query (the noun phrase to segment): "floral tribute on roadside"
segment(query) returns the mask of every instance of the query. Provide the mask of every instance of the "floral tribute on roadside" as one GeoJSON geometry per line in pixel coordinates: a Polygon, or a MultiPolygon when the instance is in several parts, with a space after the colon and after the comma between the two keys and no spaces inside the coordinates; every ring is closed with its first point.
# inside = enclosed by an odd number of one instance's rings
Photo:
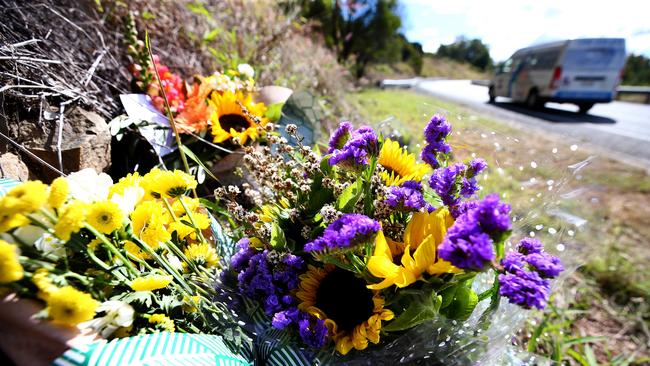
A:
{"type": "Polygon", "coordinates": [[[249,305],[239,312],[263,321],[262,328],[283,333],[282,341],[321,361],[372,360],[372,356],[398,360],[405,354],[423,349],[436,338],[433,333],[448,335],[440,345],[451,344],[448,354],[457,354],[456,362],[471,362],[481,336],[491,325],[491,316],[504,301],[526,309],[543,309],[549,299],[552,281],[564,270],[558,258],[544,251],[542,243],[526,237],[507,252],[506,243],[512,232],[511,207],[496,193],[480,195],[479,175],[487,169],[486,161],[478,158],[463,162],[454,162],[448,138],[453,127],[441,115],[434,115],[424,130],[425,145],[419,159],[397,143],[381,136],[367,125],[355,129],[349,122],[342,122],[331,136],[325,155],[308,146],[303,146],[294,125],[287,126],[286,131],[295,141],[275,136],[269,136],[270,146],[262,149],[246,148],[244,160],[255,182],[243,184],[243,192],[235,186],[216,189],[215,194],[236,221],[236,251],[222,275],[223,281],[249,305]],[[251,315],[256,310],[262,317],[251,315]]]}
{"type": "Polygon", "coordinates": [[[114,183],[108,175],[88,169],[55,179],[50,186],[34,180],[17,185],[0,198],[0,286],[5,294],[14,292],[20,298],[37,300],[45,308],[35,316],[61,325],[89,329],[107,339],[145,334],[155,332],[224,333],[237,327],[230,311],[223,304],[213,302],[215,280],[219,271],[220,256],[214,244],[208,213],[198,200],[187,194],[198,185],[194,178],[183,172],[154,169],[142,176],[137,173],[131,174],[114,183]]]}

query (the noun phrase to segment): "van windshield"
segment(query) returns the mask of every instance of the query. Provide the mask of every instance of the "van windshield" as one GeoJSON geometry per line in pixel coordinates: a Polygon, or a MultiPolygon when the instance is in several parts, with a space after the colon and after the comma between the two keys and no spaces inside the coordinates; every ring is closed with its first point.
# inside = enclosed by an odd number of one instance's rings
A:
{"type": "Polygon", "coordinates": [[[602,47],[598,48],[571,48],[567,49],[564,60],[564,67],[567,69],[585,69],[589,70],[602,69],[609,70],[614,69],[618,69],[622,67],[622,61],[625,57],[623,49],[617,48],[609,48],[602,47]]]}

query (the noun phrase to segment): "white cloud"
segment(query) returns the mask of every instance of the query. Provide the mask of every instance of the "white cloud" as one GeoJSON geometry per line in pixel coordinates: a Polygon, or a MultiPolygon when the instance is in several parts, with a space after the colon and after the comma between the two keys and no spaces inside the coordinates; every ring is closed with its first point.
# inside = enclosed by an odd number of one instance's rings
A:
{"type": "Polygon", "coordinates": [[[495,60],[504,60],[516,50],[534,43],[562,39],[586,37],[617,37],[626,38],[628,51],[650,55],[650,34],[648,26],[648,14],[650,14],[650,2],[633,0],[602,1],[576,0],[572,1],[560,0],[509,0],[493,1],[471,0],[437,1],[417,0],[402,0],[405,16],[405,31],[410,40],[421,42],[427,51],[436,52],[438,44],[451,42],[459,35],[480,38],[489,45],[492,56],[495,60]]]}

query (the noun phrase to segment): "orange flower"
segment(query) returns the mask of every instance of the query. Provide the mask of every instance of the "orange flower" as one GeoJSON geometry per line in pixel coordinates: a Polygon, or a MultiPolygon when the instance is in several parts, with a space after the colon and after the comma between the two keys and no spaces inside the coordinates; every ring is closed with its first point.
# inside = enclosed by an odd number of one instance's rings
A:
{"type": "Polygon", "coordinates": [[[199,81],[194,83],[188,92],[185,102],[185,108],[175,119],[176,124],[180,132],[185,133],[198,133],[207,129],[210,116],[210,109],[207,100],[208,96],[213,89],[210,83],[206,82],[204,78],[198,77],[199,81]]]}

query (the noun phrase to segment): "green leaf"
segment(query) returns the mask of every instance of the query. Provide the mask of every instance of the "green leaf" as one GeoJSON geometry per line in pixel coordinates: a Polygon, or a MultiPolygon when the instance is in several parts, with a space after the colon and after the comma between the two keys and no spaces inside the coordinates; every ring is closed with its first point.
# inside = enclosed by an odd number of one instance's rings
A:
{"type": "Polygon", "coordinates": [[[381,329],[388,332],[400,331],[407,330],[424,322],[435,319],[438,313],[437,309],[440,306],[442,299],[433,292],[432,296],[426,298],[421,301],[416,300],[411,302],[407,309],[396,318],[385,326],[381,329]]]}
{"type": "Polygon", "coordinates": [[[350,212],[355,206],[359,200],[361,196],[362,192],[362,181],[358,179],[355,183],[347,187],[341,194],[338,198],[336,202],[336,207],[339,211],[344,212],[350,212]]]}
{"type": "Polygon", "coordinates": [[[187,7],[190,11],[196,14],[205,16],[206,17],[211,19],[212,17],[208,10],[207,10],[203,4],[197,1],[196,2],[188,4],[187,7]]]}
{"type": "Polygon", "coordinates": [[[440,296],[442,296],[441,310],[446,308],[453,302],[458,286],[453,286],[451,287],[446,289],[440,292],[440,296]]]}
{"type": "Polygon", "coordinates": [[[217,181],[219,181],[217,177],[213,175],[211,171],[204,164],[187,146],[181,144],[180,149],[182,149],[186,156],[187,156],[199,165],[204,171],[206,173],[211,177],[217,181]]]}
{"type": "Polygon", "coordinates": [[[265,117],[269,119],[270,121],[275,122],[279,120],[282,116],[282,109],[284,105],[284,103],[276,103],[267,106],[267,110],[265,114],[265,117]]]}
{"type": "Polygon", "coordinates": [[[451,302],[443,311],[444,315],[451,319],[462,320],[466,320],[472,313],[478,302],[478,297],[476,293],[468,287],[462,286],[458,286],[451,302]]]}
{"type": "Polygon", "coordinates": [[[277,249],[281,249],[286,247],[286,240],[285,235],[283,231],[279,226],[278,224],[274,222],[272,226],[271,237],[270,243],[273,248],[277,249]]]}
{"type": "Polygon", "coordinates": [[[220,28],[216,28],[206,33],[203,37],[203,41],[204,43],[208,43],[214,41],[219,35],[224,30],[220,28]]]}

